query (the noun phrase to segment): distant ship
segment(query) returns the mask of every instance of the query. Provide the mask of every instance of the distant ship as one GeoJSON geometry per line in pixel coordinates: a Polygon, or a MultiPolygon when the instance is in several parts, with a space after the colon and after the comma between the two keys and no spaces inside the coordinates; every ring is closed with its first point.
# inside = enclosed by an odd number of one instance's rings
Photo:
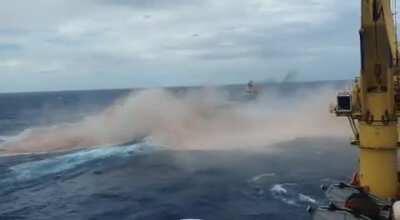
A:
{"type": "Polygon", "coordinates": [[[247,85],[245,92],[246,97],[249,98],[256,98],[258,96],[259,92],[258,88],[257,88],[252,80],[250,80],[247,85]]]}

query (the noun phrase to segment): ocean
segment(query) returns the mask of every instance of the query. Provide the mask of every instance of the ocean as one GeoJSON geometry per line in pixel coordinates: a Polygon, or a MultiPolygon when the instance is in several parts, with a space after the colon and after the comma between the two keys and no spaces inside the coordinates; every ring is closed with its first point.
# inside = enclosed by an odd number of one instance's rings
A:
{"type": "Polygon", "coordinates": [[[199,219],[209,220],[232,219],[244,220],[273,219],[311,219],[305,208],[327,202],[319,186],[348,180],[357,165],[357,150],[348,143],[351,135],[345,128],[347,124],[343,120],[331,118],[328,103],[324,94],[333,94],[346,86],[347,82],[318,82],[314,83],[298,83],[268,84],[259,86],[263,91],[259,97],[247,96],[242,85],[213,88],[173,88],[153,90],[116,90],[16,93],[0,94],[0,219],[109,219],[162,220],[199,219]]]}

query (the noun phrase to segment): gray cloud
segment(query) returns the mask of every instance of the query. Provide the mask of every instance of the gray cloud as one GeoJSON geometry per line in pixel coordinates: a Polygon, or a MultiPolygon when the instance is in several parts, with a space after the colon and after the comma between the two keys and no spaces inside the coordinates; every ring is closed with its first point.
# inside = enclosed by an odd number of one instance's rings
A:
{"type": "Polygon", "coordinates": [[[94,0],[100,3],[108,4],[113,5],[128,6],[140,9],[146,8],[149,9],[157,9],[173,7],[192,6],[201,4],[206,1],[200,0],[190,0],[192,1],[184,0],[94,0]]]}
{"type": "Polygon", "coordinates": [[[339,2],[328,0],[307,0],[303,1],[291,0],[217,0],[167,0],[92,0],[88,1],[70,0],[50,0],[30,1],[17,0],[5,3],[0,9],[0,91],[47,90],[126,87],[141,86],[186,85],[209,83],[230,83],[245,82],[249,79],[262,80],[271,78],[283,79],[289,70],[299,70],[298,80],[311,80],[351,78],[358,69],[358,45],[357,32],[359,20],[358,2],[349,1],[339,2]],[[28,83],[39,80],[42,84],[28,83]]]}
{"type": "Polygon", "coordinates": [[[0,45],[0,53],[5,52],[11,52],[23,49],[17,44],[9,43],[3,43],[1,44],[0,45]]]}

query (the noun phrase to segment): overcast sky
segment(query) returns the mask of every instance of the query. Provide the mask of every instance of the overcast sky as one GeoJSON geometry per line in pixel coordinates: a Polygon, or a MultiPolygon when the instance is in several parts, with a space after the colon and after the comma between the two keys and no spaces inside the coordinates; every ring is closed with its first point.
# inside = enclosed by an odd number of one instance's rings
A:
{"type": "Polygon", "coordinates": [[[358,31],[360,18],[359,7],[360,1],[322,0],[123,0],[0,0],[0,92],[140,87],[157,86],[244,83],[251,79],[257,81],[280,81],[285,79],[306,81],[312,80],[352,79],[359,71],[359,54],[358,31]]]}

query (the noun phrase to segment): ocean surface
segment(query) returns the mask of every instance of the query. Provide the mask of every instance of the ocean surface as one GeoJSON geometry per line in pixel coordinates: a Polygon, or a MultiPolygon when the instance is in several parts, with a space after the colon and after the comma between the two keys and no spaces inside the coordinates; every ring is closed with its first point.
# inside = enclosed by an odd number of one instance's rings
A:
{"type": "MultiPolygon", "coordinates": [[[[350,146],[347,138],[323,136],[315,137],[298,137],[271,143],[256,150],[238,149],[234,148],[214,149],[212,145],[204,149],[178,149],[171,147],[158,145],[148,141],[144,138],[105,147],[92,146],[85,148],[37,154],[31,153],[0,156],[0,219],[114,219],[159,220],[200,219],[208,220],[233,219],[253,220],[264,219],[310,219],[306,209],[307,205],[316,206],[325,202],[324,196],[320,189],[321,185],[348,180],[356,166],[356,149],[350,146]],[[278,150],[264,150],[273,148],[278,150]]],[[[100,91],[45,92],[33,93],[0,94],[0,144],[9,142],[19,138],[23,132],[35,127],[52,126],[62,123],[73,123],[78,122],[89,116],[103,111],[118,100],[133,92],[129,90],[106,90],[100,91]]],[[[313,92],[327,83],[310,83],[298,84],[290,83],[282,85],[268,85],[280,99],[288,100],[300,91],[313,92]]],[[[251,102],[251,98],[242,98],[243,86],[220,87],[235,102],[251,102]]],[[[176,88],[170,89],[174,94],[200,88],[176,88]]],[[[334,84],[328,83],[333,88],[343,88],[343,82],[334,84]]],[[[314,120],[312,115],[306,115],[310,121],[314,120]]]]}

